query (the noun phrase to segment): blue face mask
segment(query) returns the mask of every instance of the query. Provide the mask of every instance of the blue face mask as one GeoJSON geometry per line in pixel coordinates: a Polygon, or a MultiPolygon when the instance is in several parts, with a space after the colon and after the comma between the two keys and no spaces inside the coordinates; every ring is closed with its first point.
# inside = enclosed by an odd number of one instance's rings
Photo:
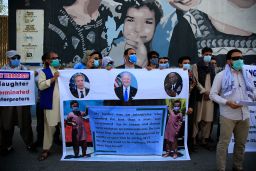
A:
{"type": "Polygon", "coordinates": [[[51,61],[50,65],[53,67],[59,67],[60,66],[60,62],[59,59],[55,59],[51,61]]]}
{"type": "Polygon", "coordinates": [[[94,64],[93,62],[94,68],[98,68],[100,64],[99,61],[100,60],[94,60],[94,64]]]}
{"type": "Polygon", "coordinates": [[[165,69],[169,68],[169,63],[165,63],[163,64],[159,64],[159,69],[165,69]]]}
{"type": "Polygon", "coordinates": [[[129,62],[134,63],[132,64],[136,64],[137,60],[137,56],[134,54],[132,55],[130,55],[129,58],[129,62]]]}
{"type": "Polygon", "coordinates": [[[172,109],[175,111],[179,111],[180,109],[181,108],[176,106],[172,109]]]}
{"type": "Polygon", "coordinates": [[[187,70],[191,70],[191,68],[190,64],[183,64],[183,69],[187,70]]]}
{"type": "Polygon", "coordinates": [[[244,64],[244,61],[242,59],[238,59],[240,60],[233,61],[233,65],[232,65],[235,70],[237,71],[241,70],[244,64]]]}
{"type": "Polygon", "coordinates": [[[158,58],[151,58],[150,61],[151,64],[154,65],[158,65],[158,58]]]}
{"type": "Polygon", "coordinates": [[[211,60],[211,56],[209,55],[207,55],[203,57],[203,59],[205,63],[209,63],[211,60]]]}
{"type": "Polygon", "coordinates": [[[12,66],[16,67],[20,65],[20,60],[16,59],[12,60],[10,60],[10,62],[11,66],[12,66]]]}

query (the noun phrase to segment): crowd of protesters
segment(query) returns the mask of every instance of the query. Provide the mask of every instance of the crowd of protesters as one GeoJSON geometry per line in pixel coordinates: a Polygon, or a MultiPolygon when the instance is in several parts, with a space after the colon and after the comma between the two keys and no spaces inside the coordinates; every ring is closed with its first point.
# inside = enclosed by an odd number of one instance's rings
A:
{"type": "MultiPolygon", "coordinates": [[[[251,80],[244,75],[242,71],[243,64],[243,56],[241,51],[237,49],[230,50],[226,55],[226,65],[222,68],[217,65],[216,59],[213,55],[212,49],[206,47],[202,49],[201,56],[196,64],[191,64],[191,58],[188,56],[183,56],[178,59],[178,66],[173,66],[169,61],[169,57],[160,57],[157,51],[152,51],[148,53],[148,65],[145,67],[148,71],[156,69],[180,68],[188,72],[189,82],[189,106],[187,110],[188,120],[188,148],[190,153],[194,153],[198,151],[198,147],[201,146],[209,150],[217,150],[217,170],[225,170],[226,162],[226,152],[233,132],[235,139],[233,168],[239,170],[243,170],[244,151],[249,129],[249,114],[248,107],[236,103],[237,100],[247,100],[250,96],[254,101],[256,95],[255,90],[248,84],[251,80]],[[218,143],[214,143],[212,136],[214,122],[219,122],[217,135],[218,143]]],[[[26,149],[31,152],[36,152],[36,149],[42,146],[42,151],[39,156],[38,160],[41,161],[48,158],[52,144],[55,140],[60,142],[60,105],[58,80],[59,74],[58,70],[62,69],[59,57],[57,53],[52,51],[45,53],[42,57],[43,67],[35,72],[37,77],[36,81],[39,92],[37,103],[37,140],[33,142],[33,136],[31,124],[31,117],[30,106],[0,106],[0,149],[1,155],[7,155],[13,151],[12,141],[15,125],[18,125],[20,129],[20,134],[26,146],[26,149]]],[[[132,69],[142,69],[136,63],[137,59],[135,49],[129,48],[123,52],[124,64],[115,67],[113,59],[109,56],[103,57],[98,51],[87,51],[81,62],[74,65],[74,69],[105,69],[110,70],[115,68],[132,69]]],[[[179,109],[181,103],[177,100],[173,109],[169,109],[169,115],[167,123],[173,123],[175,118],[178,121],[177,128],[172,128],[172,126],[167,124],[165,136],[169,145],[173,147],[174,153],[173,158],[177,158],[175,151],[177,148],[177,143],[175,139],[175,133],[173,136],[171,131],[179,131],[181,121],[179,109]]],[[[21,56],[14,50],[10,50],[5,54],[9,62],[0,69],[3,70],[27,70],[27,68],[20,63],[21,56]]],[[[128,100],[121,105],[131,105],[128,100]]],[[[168,157],[170,152],[168,150],[163,157],[168,157]]],[[[82,154],[86,156],[86,149],[82,154]]],[[[76,150],[77,156],[80,151],[76,150]]]]}

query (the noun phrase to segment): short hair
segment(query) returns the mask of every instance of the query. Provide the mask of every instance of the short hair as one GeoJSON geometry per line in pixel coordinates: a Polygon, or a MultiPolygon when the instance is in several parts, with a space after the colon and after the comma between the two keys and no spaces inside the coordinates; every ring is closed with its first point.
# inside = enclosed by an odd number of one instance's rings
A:
{"type": "Polygon", "coordinates": [[[178,59],[178,64],[183,64],[181,63],[185,60],[187,60],[191,61],[191,58],[188,56],[183,56],[178,59]]]}
{"type": "Polygon", "coordinates": [[[41,59],[44,63],[46,60],[51,58],[51,54],[53,53],[57,54],[57,53],[53,51],[49,51],[45,53],[44,53],[42,57],[41,58],[41,59]]]}
{"type": "Polygon", "coordinates": [[[99,59],[102,59],[103,58],[101,53],[97,51],[93,51],[89,56],[94,56],[92,55],[98,54],[99,55],[99,59]]]}
{"type": "Polygon", "coordinates": [[[76,73],[74,76],[74,81],[76,81],[76,79],[78,76],[82,76],[85,82],[85,76],[81,73],[76,73]]]}
{"type": "Polygon", "coordinates": [[[179,100],[175,100],[173,104],[178,103],[180,104],[181,107],[181,101],[179,100]]]}
{"type": "Polygon", "coordinates": [[[130,79],[132,77],[130,73],[125,71],[126,72],[121,73],[121,77],[122,79],[123,75],[129,75],[130,79]]]}
{"type": "Polygon", "coordinates": [[[78,104],[78,108],[79,106],[79,104],[77,100],[73,100],[70,102],[70,106],[71,108],[74,104],[78,104]]]}
{"type": "Polygon", "coordinates": [[[128,48],[124,51],[124,55],[128,55],[129,50],[133,49],[136,50],[133,48],[128,48]]]}
{"type": "Polygon", "coordinates": [[[163,56],[165,57],[159,57],[159,60],[163,59],[167,59],[169,62],[169,57],[163,56]]]}
{"type": "Polygon", "coordinates": [[[204,47],[201,52],[203,55],[205,52],[209,52],[213,53],[213,50],[212,49],[208,47],[204,47]]]}
{"type": "Polygon", "coordinates": [[[233,53],[238,52],[242,54],[242,52],[238,49],[233,49],[229,51],[228,52],[226,55],[226,60],[230,60],[233,53]]]}
{"type": "Polygon", "coordinates": [[[115,8],[119,11],[116,11],[122,13],[120,20],[117,21],[117,25],[119,26],[124,23],[127,13],[130,8],[134,8],[139,9],[145,6],[149,8],[150,11],[154,11],[155,17],[155,26],[159,23],[161,18],[162,18],[163,14],[162,6],[161,5],[158,1],[152,0],[131,0],[127,1],[119,0],[115,0],[123,3],[115,8]]]}
{"type": "Polygon", "coordinates": [[[147,55],[148,57],[149,58],[154,55],[158,56],[156,57],[159,58],[159,53],[156,51],[150,51],[150,53],[149,51],[147,55]]]}

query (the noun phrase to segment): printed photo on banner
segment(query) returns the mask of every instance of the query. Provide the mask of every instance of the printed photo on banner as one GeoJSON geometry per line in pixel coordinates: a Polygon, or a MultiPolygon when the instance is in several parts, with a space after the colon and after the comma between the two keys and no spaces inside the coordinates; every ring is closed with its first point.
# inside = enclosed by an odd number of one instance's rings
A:
{"type": "Polygon", "coordinates": [[[61,104],[62,130],[64,143],[62,160],[69,161],[158,161],[183,160],[190,160],[187,148],[186,141],[187,134],[185,129],[187,122],[187,118],[185,114],[187,106],[188,88],[188,74],[182,69],[173,69],[149,71],[145,70],[116,69],[111,71],[97,69],[93,70],[73,70],[60,70],[61,77],[58,80],[59,85],[62,92],[60,95],[61,104]],[[78,89],[80,85],[89,89],[88,94],[84,92],[84,99],[79,96],[75,97],[70,90],[78,89]],[[165,87],[171,87],[172,83],[179,85],[179,91],[175,90],[177,95],[174,98],[167,94],[165,87]],[[154,79],[154,85],[151,84],[154,79]]]}
{"type": "Polygon", "coordinates": [[[85,74],[81,73],[77,73],[73,75],[70,79],[69,88],[70,86],[70,91],[73,96],[77,98],[83,98],[88,95],[88,94],[90,90],[90,83],[88,78],[85,74]]]}
{"type": "Polygon", "coordinates": [[[164,138],[164,148],[163,148],[165,152],[162,157],[172,157],[173,159],[180,158],[186,158],[186,150],[184,144],[185,146],[185,123],[186,103],[186,99],[180,99],[176,98],[178,99],[173,99],[167,100],[168,111],[168,115],[165,129],[164,138]]]}
{"type": "Polygon", "coordinates": [[[126,102],[133,100],[137,92],[138,87],[136,77],[135,79],[134,75],[129,72],[126,71],[119,74],[118,75],[115,80],[114,87],[115,93],[118,98],[123,101],[126,102]]]}
{"type": "Polygon", "coordinates": [[[64,123],[65,131],[64,136],[65,134],[66,153],[67,153],[65,157],[67,159],[71,158],[86,157],[87,144],[91,144],[92,141],[90,127],[88,116],[88,111],[86,105],[86,101],[80,100],[69,100],[63,102],[64,104],[64,123]]]}
{"type": "Polygon", "coordinates": [[[171,72],[171,73],[167,75],[164,81],[164,87],[166,92],[170,97],[174,97],[178,96],[181,92],[183,87],[182,79],[180,75],[179,74],[175,72],[171,72]]]}

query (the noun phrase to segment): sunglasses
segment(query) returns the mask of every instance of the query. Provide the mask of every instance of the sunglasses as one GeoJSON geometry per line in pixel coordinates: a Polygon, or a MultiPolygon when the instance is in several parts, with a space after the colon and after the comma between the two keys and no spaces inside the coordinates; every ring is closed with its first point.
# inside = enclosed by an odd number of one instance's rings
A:
{"type": "Polygon", "coordinates": [[[236,57],[231,57],[231,60],[235,61],[240,59],[244,59],[243,58],[242,56],[234,56],[236,57]]]}
{"type": "Polygon", "coordinates": [[[19,61],[21,57],[18,55],[16,55],[10,58],[13,60],[18,59],[19,61]]]}
{"type": "Polygon", "coordinates": [[[112,61],[111,61],[106,65],[108,66],[112,66],[114,62],[112,61]]]}

